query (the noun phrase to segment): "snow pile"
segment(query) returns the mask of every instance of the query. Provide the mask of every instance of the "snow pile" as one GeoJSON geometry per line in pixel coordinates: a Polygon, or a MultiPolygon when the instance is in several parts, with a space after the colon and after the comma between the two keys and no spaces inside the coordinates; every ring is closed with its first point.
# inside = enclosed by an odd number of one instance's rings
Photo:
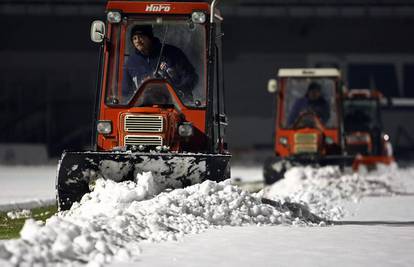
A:
{"type": "Polygon", "coordinates": [[[266,188],[260,193],[266,198],[283,201],[300,203],[309,209],[313,213],[322,218],[329,220],[337,220],[341,218],[346,214],[341,206],[341,201],[358,201],[363,197],[369,195],[392,195],[401,190],[396,178],[404,172],[394,168],[388,169],[384,168],[374,172],[363,175],[358,173],[346,174],[340,171],[339,167],[328,166],[323,168],[303,167],[294,167],[288,170],[285,174],[285,178],[271,186],[266,188]]]}
{"type": "Polygon", "coordinates": [[[262,203],[260,199],[237,187],[231,185],[229,181],[218,183],[208,181],[182,189],[162,193],[151,199],[144,200],[159,192],[150,174],[143,174],[139,178],[137,183],[131,181],[118,183],[108,180],[97,180],[93,192],[84,196],[81,203],[74,205],[69,211],[63,212],[48,219],[45,225],[28,219],[21,232],[21,240],[11,240],[0,243],[0,264],[2,259],[16,265],[47,265],[56,263],[63,264],[84,264],[99,265],[112,261],[132,261],[137,259],[140,254],[139,242],[148,241],[154,242],[166,240],[178,240],[185,234],[201,232],[208,228],[225,226],[290,224],[288,225],[305,225],[319,222],[313,217],[297,217],[301,210],[296,206],[291,210],[285,205],[277,201],[271,202],[273,206],[262,203]]]}
{"type": "Polygon", "coordinates": [[[7,217],[9,217],[11,219],[16,219],[27,218],[31,217],[32,214],[30,210],[24,209],[20,211],[13,211],[7,212],[7,217]]]}

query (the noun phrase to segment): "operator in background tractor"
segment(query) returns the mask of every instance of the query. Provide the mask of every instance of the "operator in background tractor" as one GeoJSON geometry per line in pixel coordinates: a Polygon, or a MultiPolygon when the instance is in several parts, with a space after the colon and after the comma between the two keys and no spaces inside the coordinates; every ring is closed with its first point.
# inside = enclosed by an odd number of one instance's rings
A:
{"type": "Polygon", "coordinates": [[[192,91],[198,81],[198,77],[193,66],[182,51],[178,48],[172,45],[166,44],[162,44],[158,38],[154,36],[152,26],[150,25],[136,25],[132,28],[130,37],[134,48],[134,52],[129,57],[124,66],[123,80],[122,85],[122,91],[124,96],[131,95],[131,91],[136,91],[146,79],[153,78],[159,78],[166,79],[173,86],[180,98],[193,99],[192,91]]]}
{"type": "Polygon", "coordinates": [[[325,126],[330,117],[330,109],[329,104],[323,96],[321,91],[322,89],[320,84],[316,82],[311,82],[308,87],[307,91],[304,97],[297,99],[292,108],[289,114],[288,121],[288,125],[292,126],[301,114],[305,112],[314,112],[325,126]]]}

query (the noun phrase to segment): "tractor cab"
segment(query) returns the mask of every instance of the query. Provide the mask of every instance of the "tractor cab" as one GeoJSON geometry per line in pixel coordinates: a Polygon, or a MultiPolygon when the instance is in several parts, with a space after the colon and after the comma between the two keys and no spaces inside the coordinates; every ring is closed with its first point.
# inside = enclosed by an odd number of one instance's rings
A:
{"type": "Polygon", "coordinates": [[[358,169],[358,165],[367,165],[369,168],[378,163],[387,164],[391,164],[394,160],[392,150],[392,146],[388,135],[383,132],[383,127],[381,117],[381,104],[384,99],[383,95],[378,90],[362,89],[353,89],[346,92],[344,96],[343,106],[344,116],[344,126],[346,149],[347,153],[356,156],[354,164],[354,168],[358,169]]]}
{"type": "Polygon", "coordinates": [[[276,155],[284,157],[293,155],[312,154],[321,156],[330,154],[339,153],[340,143],[340,122],[338,106],[338,96],[340,93],[340,73],[335,69],[280,69],[278,75],[278,89],[276,93],[277,108],[277,112],[275,120],[275,142],[274,147],[276,155]]]}
{"type": "Polygon", "coordinates": [[[215,113],[225,117],[223,103],[213,105],[212,99],[223,92],[222,86],[218,81],[219,77],[213,71],[220,65],[221,45],[219,38],[210,38],[211,30],[220,31],[221,17],[216,13],[213,19],[214,25],[207,22],[210,5],[206,3],[150,3],[134,1],[109,1],[107,7],[107,23],[96,22],[92,26],[92,33],[96,34],[101,28],[106,34],[103,43],[103,63],[99,105],[96,136],[97,150],[106,151],[115,149],[122,150],[139,148],[140,151],[150,151],[158,146],[169,147],[168,151],[210,152],[220,146],[223,152],[224,143],[223,136],[224,128],[213,140],[209,137],[218,133],[209,117],[215,113]],[[214,80],[209,80],[209,75],[214,76],[214,80]],[[209,62],[210,56],[213,63],[209,62]]]}
{"type": "Polygon", "coordinates": [[[100,45],[100,63],[98,68],[99,78],[97,84],[95,123],[92,135],[94,151],[72,152],[64,152],[59,166],[57,182],[57,197],[59,209],[67,209],[89,191],[95,180],[101,178],[118,181],[135,180],[140,173],[151,172],[154,181],[160,189],[179,188],[209,179],[219,181],[230,177],[229,165],[230,157],[225,136],[227,121],[225,110],[221,39],[223,35],[221,29],[222,19],[214,1],[210,2],[107,1],[106,10],[106,21],[93,21],[91,28],[91,40],[100,45]]]}
{"type": "Polygon", "coordinates": [[[274,150],[275,156],[266,161],[264,169],[264,177],[268,185],[282,178],[284,173],[289,166],[308,164],[318,165],[337,164],[342,164],[350,159],[344,155],[342,109],[342,84],[340,72],[333,68],[309,68],[305,69],[279,69],[278,78],[269,80],[268,91],[275,94],[276,110],[274,134],[274,150]]]}

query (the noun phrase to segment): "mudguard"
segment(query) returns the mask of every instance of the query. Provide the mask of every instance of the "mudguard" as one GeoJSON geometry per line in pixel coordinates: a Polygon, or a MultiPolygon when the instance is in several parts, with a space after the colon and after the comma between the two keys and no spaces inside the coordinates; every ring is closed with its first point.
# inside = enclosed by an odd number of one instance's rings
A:
{"type": "Polygon", "coordinates": [[[56,191],[58,207],[59,210],[66,210],[70,208],[74,202],[80,201],[83,195],[90,192],[90,187],[96,179],[100,178],[109,179],[118,182],[129,180],[135,180],[138,173],[147,172],[151,172],[155,182],[162,188],[181,188],[201,182],[208,179],[210,180],[219,181],[230,178],[230,169],[229,164],[231,156],[227,154],[203,154],[181,153],[150,153],[132,152],[128,151],[126,152],[64,152],[59,163],[56,182],[56,191]]]}

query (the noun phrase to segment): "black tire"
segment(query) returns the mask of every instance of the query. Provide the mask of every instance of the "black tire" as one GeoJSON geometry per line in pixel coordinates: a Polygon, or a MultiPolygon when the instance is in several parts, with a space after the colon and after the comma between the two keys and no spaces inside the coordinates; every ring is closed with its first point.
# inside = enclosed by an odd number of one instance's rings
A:
{"type": "Polygon", "coordinates": [[[265,185],[270,185],[284,178],[284,175],[287,169],[289,164],[284,160],[279,159],[281,158],[277,158],[271,157],[273,158],[268,158],[265,162],[263,171],[264,181],[265,185]],[[274,166],[276,164],[280,165],[278,169],[275,169],[274,166]]]}

